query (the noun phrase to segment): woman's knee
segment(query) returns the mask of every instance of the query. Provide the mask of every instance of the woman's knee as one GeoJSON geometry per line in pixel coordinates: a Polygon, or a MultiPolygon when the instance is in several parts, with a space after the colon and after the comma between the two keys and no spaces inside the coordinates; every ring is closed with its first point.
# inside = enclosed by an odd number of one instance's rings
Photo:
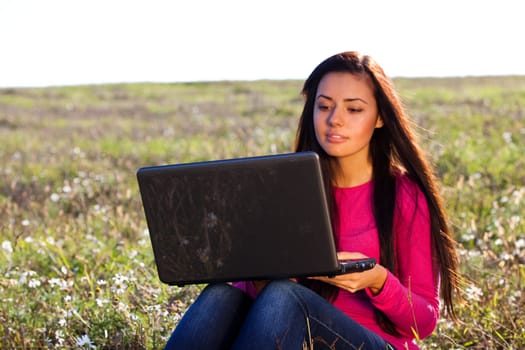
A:
{"type": "Polygon", "coordinates": [[[238,289],[226,283],[220,283],[218,284],[210,284],[205,287],[202,291],[200,295],[201,296],[217,298],[226,298],[243,292],[238,289]]]}
{"type": "Polygon", "coordinates": [[[277,297],[290,298],[296,299],[296,294],[297,296],[299,290],[302,286],[292,281],[285,279],[280,280],[274,280],[269,282],[260,294],[269,294],[273,295],[277,297]]]}
{"type": "Polygon", "coordinates": [[[306,333],[305,310],[299,299],[296,295],[295,290],[298,287],[294,282],[282,280],[277,280],[268,283],[259,295],[254,302],[240,333],[236,343],[237,347],[242,349],[249,348],[300,348],[306,333]],[[293,346],[284,346],[284,344],[288,344],[292,342],[293,346]]]}
{"type": "Polygon", "coordinates": [[[300,285],[288,280],[276,280],[268,283],[259,295],[256,301],[260,304],[264,304],[264,309],[276,309],[282,312],[287,313],[291,309],[302,309],[302,304],[297,292],[297,289],[302,287],[300,285]]]}
{"type": "Polygon", "coordinates": [[[198,297],[188,311],[193,311],[192,309],[198,310],[198,312],[204,312],[209,315],[219,312],[237,312],[248,308],[251,300],[244,292],[228,284],[210,284],[204,288],[198,297]]]}

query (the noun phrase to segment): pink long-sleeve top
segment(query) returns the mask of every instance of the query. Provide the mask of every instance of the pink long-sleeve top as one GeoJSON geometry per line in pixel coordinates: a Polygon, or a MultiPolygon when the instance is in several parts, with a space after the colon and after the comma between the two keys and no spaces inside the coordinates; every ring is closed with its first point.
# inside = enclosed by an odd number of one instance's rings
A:
{"type": "MultiPolygon", "coordinates": [[[[433,267],[430,234],[430,221],[426,199],[415,183],[405,176],[398,176],[397,187],[396,206],[394,218],[394,246],[397,262],[397,271],[389,271],[381,292],[374,296],[368,289],[353,293],[341,289],[333,304],[353,319],[382,337],[397,349],[419,349],[414,340],[416,334],[421,339],[432,333],[439,317],[439,279],[433,267]],[[395,325],[401,336],[396,337],[384,332],[376,322],[374,314],[374,308],[381,310],[395,325]]],[[[334,224],[335,237],[338,251],[359,252],[367,256],[376,258],[380,264],[379,243],[378,234],[372,208],[373,181],[350,188],[335,188],[334,193],[340,220],[334,224]]],[[[255,291],[251,283],[234,283],[250,295],[255,296],[255,291]]]]}

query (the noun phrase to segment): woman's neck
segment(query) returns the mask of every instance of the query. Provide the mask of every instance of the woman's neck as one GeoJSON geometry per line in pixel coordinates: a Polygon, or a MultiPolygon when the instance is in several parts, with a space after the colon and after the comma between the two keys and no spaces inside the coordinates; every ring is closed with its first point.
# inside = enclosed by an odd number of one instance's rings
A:
{"type": "Polygon", "coordinates": [[[358,186],[368,182],[372,179],[372,167],[371,160],[363,161],[354,161],[351,159],[336,159],[333,164],[334,182],[334,186],[345,188],[358,186]]]}

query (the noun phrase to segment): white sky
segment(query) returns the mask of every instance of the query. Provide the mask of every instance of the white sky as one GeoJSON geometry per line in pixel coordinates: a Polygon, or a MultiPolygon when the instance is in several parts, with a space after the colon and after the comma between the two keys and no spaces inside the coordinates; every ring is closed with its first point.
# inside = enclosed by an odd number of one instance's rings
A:
{"type": "Polygon", "coordinates": [[[372,55],[390,76],[453,76],[514,74],[525,75],[525,12],[522,0],[443,0],[439,1],[409,0],[260,0],[254,1],[210,0],[0,0],[0,87],[66,85],[118,82],[169,82],[215,80],[304,79],[322,59],[341,51],[355,50],[372,55]]]}

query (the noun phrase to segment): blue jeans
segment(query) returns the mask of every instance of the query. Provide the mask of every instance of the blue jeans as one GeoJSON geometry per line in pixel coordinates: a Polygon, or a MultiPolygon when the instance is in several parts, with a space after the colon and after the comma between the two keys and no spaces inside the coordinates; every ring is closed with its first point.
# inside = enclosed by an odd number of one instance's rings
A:
{"type": "Polygon", "coordinates": [[[254,301],[242,291],[227,284],[216,284],[207,286],[185,314],[172,334],[165,349],[281,349],[285,350],[318,349],[394,349],[380,337],[354,321],[317,294],[302,285],[286,280],[271,281],[254,301]]]}

